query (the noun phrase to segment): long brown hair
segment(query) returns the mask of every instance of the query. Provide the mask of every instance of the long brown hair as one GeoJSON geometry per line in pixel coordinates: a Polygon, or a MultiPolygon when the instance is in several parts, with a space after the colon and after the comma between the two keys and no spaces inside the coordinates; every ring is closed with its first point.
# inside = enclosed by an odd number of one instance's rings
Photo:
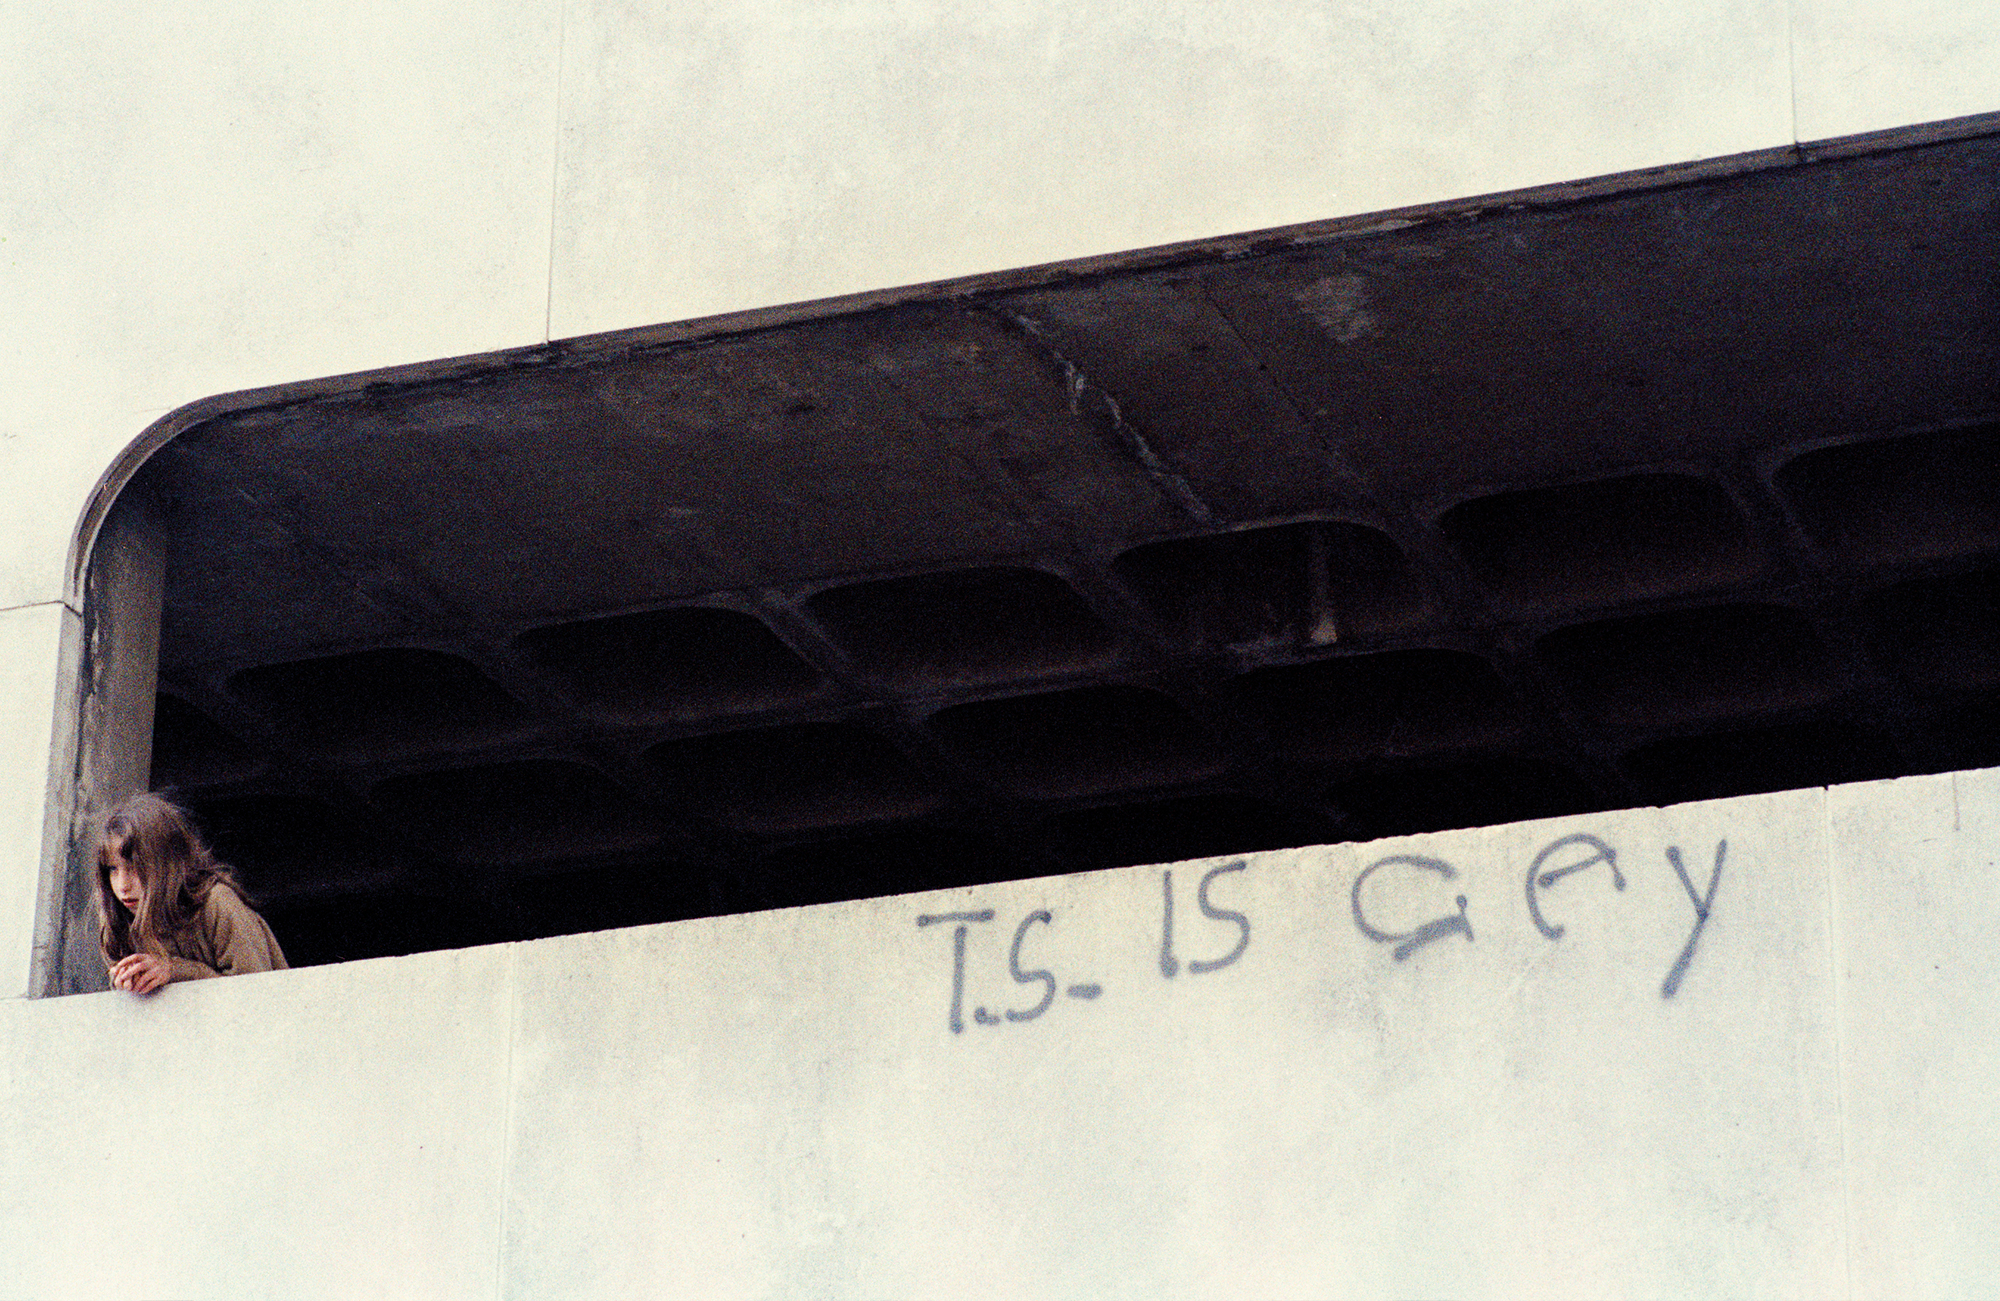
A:
{"type": "Polygon", "coordinates": [[[104,818],[96,852],[101,951],[108,966],[138,951],[170,956],[168,943],[199,913],[210,892],[219,882],[244,895],[229,869],[215,858],[187,812],[158,794],[146,793],[133,796],[113,808],[104,818]],[[135,868],[144,885],[137,914],[125,909],[109,884],[109,859],[114,852],[135,868]]]}

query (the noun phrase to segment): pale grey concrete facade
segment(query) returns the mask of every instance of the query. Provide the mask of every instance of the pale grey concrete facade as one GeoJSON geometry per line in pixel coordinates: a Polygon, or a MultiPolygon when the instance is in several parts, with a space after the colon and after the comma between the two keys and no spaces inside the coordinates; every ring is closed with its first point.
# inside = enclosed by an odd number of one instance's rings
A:
{"type": "Polygon", "coordinates": [[[1987,771],[788,910],[179,986],[146,1003],[111,993],[20,1004],[4,1024],[10,1174],[1,1204],[12,1296],[613,1296],[658,1289],[709,1296],[1980,1296],[1995,1266],[1988,1169],[2000,1137],[1983,1113],[1994,1082],[1990,865],[2000,849],[2000,775],[1987,771]],[[106,1243],[106,1188],[139,1161],[171,1165],[186,1212],[125,1217],[106,1243]],[[954,1009],[954,932],[967,932],[954,1009]]]}
{"type": "Polygon", "coordinates": [[[1215,864],[1175,868],[1186,966],[1160,975],[1161,868],[344,964],[129,998],[41,999],[87,763],[85,567],[114,482],[218,395],[822,298],[1939,121],[2000,110],[2000,29],[1988,4],[1801,0],[1616,14],[1570,4],[1374,8],[1007,5],[968,16],[917,6],[377,6],[321,16],[232,5],[81,14],[17,6],[0,28],[0,844],[0,1296],[618,1295],[680,1288],[740,1295],[1562,1294],[1977,1296],[1990,1275],[1992,1008],[1985,944],[1995,800],[1991,774],[1956,775],[1259,857],[1212,884],[1212,918],[1191,891],[1215,864]],[[1461,871],[1472,943],[1453,930],[1400,962],[1355,926],[1353,878],[1393,853],[1439,857],[1461,871]],[[1523,920],[1529,865],[1546,842],[1584,831],[1619,849],[1623,892],[1598,865],[1554,883],[1562,940],[1523,920]],[[1677,846],[1697,889],[1728,840],[1712,914],[1672,999],[1660,992],[1697,916],[1664,851],[1677,846]],[[968,931],[963,1033],[948,1025],[953,924],[918,917],[994,908],[968,931]],[[1064,984],[1031,1022],[1041,982],[1006,979],[1006,933],[1034,912],[1020,963],[1064,984]],[[175,1208],[105,1226],[128,1183],[175,1208]],[[1235,911],[1253,928],[1238,961],[1196,974],[1225,954],[1235,911]]]}
{"type": "MultiPolygon", "coordinates": [[[[586,340],[230,398],[158,450],[126,487],[106,529],[150,510],[166,565],[151,779],[187,800],[303,962],[317,963],[1019,878],[1985,766],[2000,761],[2000,569],[2000,292],[1994,281],[2000,118],[1973,120],[586,340]]],[[[87,950],[52,987],[92,988],[87,950]]]]}

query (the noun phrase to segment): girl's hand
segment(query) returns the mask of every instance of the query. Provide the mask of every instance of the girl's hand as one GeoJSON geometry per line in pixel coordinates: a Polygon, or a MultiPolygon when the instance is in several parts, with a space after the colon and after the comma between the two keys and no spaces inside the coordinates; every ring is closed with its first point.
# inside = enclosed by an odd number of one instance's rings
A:
{"type": "Polygon", "coordinates": [[[151,953],[139,953],[122,958],[111,970],[110,976],[112,987],[140,994],[150,994],[171,981],[172,968],[167,960],[151,953]]]}

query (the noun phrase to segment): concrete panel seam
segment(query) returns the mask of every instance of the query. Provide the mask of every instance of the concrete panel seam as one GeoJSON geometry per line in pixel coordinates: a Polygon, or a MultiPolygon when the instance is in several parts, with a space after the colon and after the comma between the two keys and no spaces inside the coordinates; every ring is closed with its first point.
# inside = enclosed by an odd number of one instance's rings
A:
{"type": "Polygon", "coordinates": [[[1885,149],[1900,150],[2000,133],[2000,111],[1988,111],[1935,121],[1800,142],[1789,150],[1800,164],[1853,156],[1885,149]]]}
{"type": "Polygon", "coordinates": [[[519,943],[508,943],[506,948],[506,1052],[503,1079],[504,1094],[501,1115],[503,1130],[499,1146],[498,1195],[495,1249],[495,1298],[500,1301],[506,1297],[508,1215],[514,1131],[514,1105],[518,1090],[515,1077],[517,1044],[521,1017],[518,969],[519,943]]]}
{"type": "Polygon", "coordinates": [[[1795,146],[1799,144],[1798,105],[1797,42],[1796,0],[1786,0],[1785,11],[1786,25],[1787,73],[1788,105],[1790,116],[1790,137],[1795,146]]]}
{"type": "Polygon", "coordinates": [[[50,984],[60,952],[71,838],[74,830],[75,795],[79,773],[81,721],[79,703],[85,632],[81,615],[61,604],[56,683],[49,737],[49,757],[43,784],[44,797],[38,885],[32,921],[28,986],[18,993],[34,998],[52,992],[50,984]]]}
{"type": "Polygon", "coordinates": [[[51,605],[61,605],[73,614],[81,616],[81,601],[65,597],[49,601],[26,602],[18,605],[0,607],[0,616],[21,611],[34,610],[51,605]]]}
{"type": "Polygon", "coordinates": [[[1833,812],[1835,801],[1830,790],[1821,790],[1822,846],[1827,901],[1827,935],[1830,987],[1832,996],[1833,1056],[1836,1120],[1839,1142],[1841,1224],[1839,1236],[1847,1296],[1854,1301],[1852,1174],[1849,1156],[1847,1090],[1845,1074],[1845,1051],[1846,999],[1840,903],[1837,875],[1835,829],[1833,812]]]}
{"type": "Polygon", "coordinates": [[[1014,310],[1002,307],[992,310],[1049,361],[1062,370],[1072,413],[1081,416],[1097,413],[1109,424],[1117,445],[1136,461],[1156,486],[1194,522],[1205,525],[1216,522],[1215,513],[1184,478],[1166,465],[1143,432],[1127,417],[1118,398],[1059,350],[1036,321],[1014,310]]]}
{"type": "Polygon", "coordinates": [[[562,162],[563,128],[562,79],[568,16],[567,0],[558,0],[558,15],[552,93],[553,138],[551,156],[551,178],[548,214],[549,227],[545,273],[545,310],[543,342],[547,344],[552,335],[553,302],[562,162]]]}

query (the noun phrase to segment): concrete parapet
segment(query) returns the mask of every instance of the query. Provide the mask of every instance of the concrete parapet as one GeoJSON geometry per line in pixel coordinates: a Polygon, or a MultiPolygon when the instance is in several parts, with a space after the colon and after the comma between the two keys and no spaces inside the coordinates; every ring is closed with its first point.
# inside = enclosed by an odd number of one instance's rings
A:
{"type": "Polygon", "coordinates": [[[146,1001],[112,993],[0,1006],[4,1077],[0,1229],[8,1298],[138,1288],[158,1294],[330,1296],[1232,1296],[1961,1296],[1994,1268],[1987,1106],[1996,1072],[1987,916],[2000,910],[1987,870],[2000,852],[2000,773],[1984,771],[774,910],[179,986],[146,1001]],[[187,1212],[106,1218],[124,1175],[166,1171],[187,1212]]]}

